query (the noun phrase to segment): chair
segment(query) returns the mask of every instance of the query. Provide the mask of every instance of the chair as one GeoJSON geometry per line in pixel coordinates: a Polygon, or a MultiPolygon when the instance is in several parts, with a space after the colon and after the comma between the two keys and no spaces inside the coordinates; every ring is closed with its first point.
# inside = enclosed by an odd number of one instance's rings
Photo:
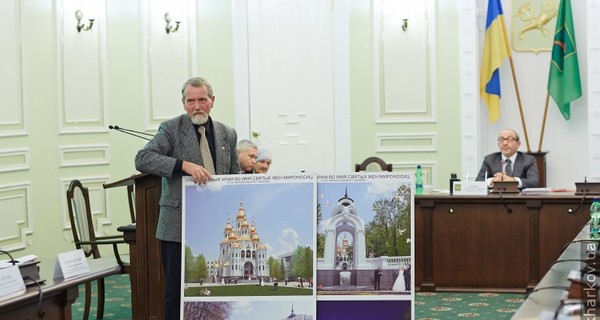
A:
{"type": "MultiPolygon", "coordinates": [[[[118,244],[124,244],[125,242],[122,235],[106,236],[96,236],[90,204],[88,189],[78,180],[72,180],[66,193],[70,222],[74,240],[77,249],[82,249],[86,257],[90,257],[94,259],[98,259],[102,258],[99,249],[100,245],[111,245],[115,256],[109,259],[116,259],[117,263],[121,266],[121,273],[125,274],[129,274],[129,257],[124,255],[120,255],[118,249],[118,244]]],[[[97,280],[98,293],[97,314],[97,319],[102,319],[104,312],[104,300],[105,292],[104,277],[97,280]]],[[[88,319],[91,302],[91,282],[85,283],[85,306],[83,319],[88,319]]]]}
{"type": "Polygon", "coordinates": [[[136,223],[135,201],[135,188],[133,184],[129,184],[131,185],[127,185],[128,203],[131,220],[131,223],[134,224],[136,223]]]}
{"type": "Polygon", "coordinates": [[[378,157],[369,157],[359,164],[355,164],[355,172],[365,171],[385,171],[392,172],[393,170],[393,166],[390,162],[389,164],[385,162],[385,161],[378,157]],[[378,165],[378,169],[377,168],[373,169],[378,165]]]}

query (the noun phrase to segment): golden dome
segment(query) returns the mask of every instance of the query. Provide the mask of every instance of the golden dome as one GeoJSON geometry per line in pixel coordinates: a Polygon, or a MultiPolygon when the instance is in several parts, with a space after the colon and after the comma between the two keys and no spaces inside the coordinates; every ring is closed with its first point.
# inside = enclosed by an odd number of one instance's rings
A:
{"type": "Polygon", "coordinates": [[[235,233],[234,232],[230,232],[228,240],[229,239],[230,241],[234,241],[237,240],[237,237],[235,233]]]}
{"type": "Polygon", "coordinates": [[[223,230],[227,231],[231,231],[232,229],[232,227],[229,219],[228,218],[225,229],[223,230]]]}
{"type": "Polygon", "coordinates": [[[257,233],[254,233],[252,236],[252,241],[255,242],[256,242],[260,241],[259,237],[257,233]]]}
{"type": "Polygon", "coordinates": [[[240,207],[239,205],[238,213],[236,217],[236,221],[243,220],[245,220],[245,213],[242,202],[240,202],[240,207]]]}
{"type": "Polygon", "coordinates": [[[244,220],[241,225],[241,228],[248,228],[248,224],[246,220],[244,220]]]}

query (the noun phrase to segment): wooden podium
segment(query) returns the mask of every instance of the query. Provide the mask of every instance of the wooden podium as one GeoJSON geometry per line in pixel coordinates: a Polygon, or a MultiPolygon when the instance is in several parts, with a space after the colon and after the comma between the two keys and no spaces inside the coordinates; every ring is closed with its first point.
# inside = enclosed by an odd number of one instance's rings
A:
{"type": "Polygon", "coordinates": [[[131,185],[135,185],[136,224],[121,227],[117,230],[124,232],[124,237],[129,246],[131,262],[130,271],[132,306],[132,319],[162,319],[163,313],[164,283],[160,253],[160,241],[155,237],[159,214],[159,201],[161,193],[161,177],[148,174],[139,174],[115,182],[103,185],[106,189],[131,185]]]}

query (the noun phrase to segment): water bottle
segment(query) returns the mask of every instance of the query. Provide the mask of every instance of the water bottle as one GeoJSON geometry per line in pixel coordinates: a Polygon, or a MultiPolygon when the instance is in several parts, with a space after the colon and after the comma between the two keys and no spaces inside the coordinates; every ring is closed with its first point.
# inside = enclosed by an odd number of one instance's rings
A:
{"type": "MultiPolygon", "coordinates": [[[[422,165],[418,165],[415,174],[415,193],[416,195],[420,195],[423,194],[423,172],[421,166],[422,165]]],[[[599,219],[600,217],[600,212],[599,214],[599,219]]]]}
{"type": "Polygon", "coordinates": [[[594,197],[593,202],[590,207],[590,238],[593,239],[600,239],[600,198],[598,197],[594,197]]]}

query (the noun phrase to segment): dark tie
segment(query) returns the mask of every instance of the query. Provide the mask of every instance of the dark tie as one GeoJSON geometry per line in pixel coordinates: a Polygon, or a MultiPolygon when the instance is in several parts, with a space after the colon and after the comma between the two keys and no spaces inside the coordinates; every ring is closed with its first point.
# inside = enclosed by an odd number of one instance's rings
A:
{"type": "Polygon", "coordinates": [[[512,178],[513,174],[512,161],[510,159],[506,159],[505,161],[506,165],[505,168],[505,172],[507,176],[511,176],[512,178]]]}
{"type": "Polygon", "coordinates": [[[200,126],[198,130],[201,135],[200,142],[200,147],[201,155],[204,165],[204,167],[208,170],[211,175],[215,174],[215,171],[213,162],[210,150],[206,136],[205,132],[205,128],[204,126],[200,126]]]}

